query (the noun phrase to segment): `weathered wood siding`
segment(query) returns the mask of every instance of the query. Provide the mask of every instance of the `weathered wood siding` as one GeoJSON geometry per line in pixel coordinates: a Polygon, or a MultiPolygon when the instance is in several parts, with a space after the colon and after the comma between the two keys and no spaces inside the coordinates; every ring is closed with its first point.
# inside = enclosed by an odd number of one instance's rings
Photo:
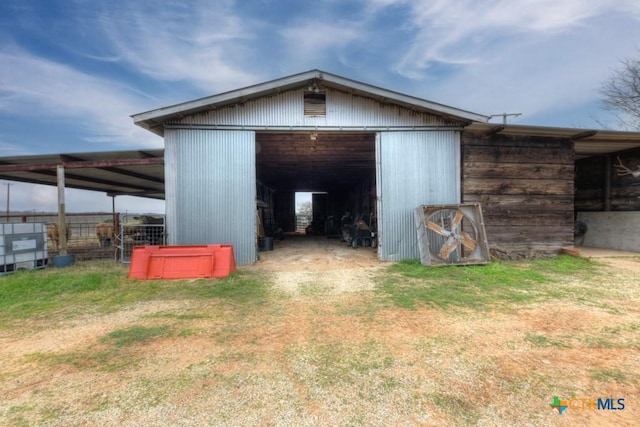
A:
{"type": "Polygon", "coordinates": [[[626,168],[636,170],[640,165],[640,150],[625,151],[617,155],[599,156],[578,160],[576,164],[576,185],[575,208],[577,212],[594,211],[640,211],[640,177],[636,178],[630,175],[620,176],[614,166],[618,156],[626,168]]]}
{"type": "Polygon", "coordinates": [[[494,254],[503,258],[535,257],[558,253],[562,247],[573,243],[574,205],[574,163],[573,142],[562,139],[523,137],[512,137],[501,135],[486,137],[463,134],[462,149],[462,202],[481,202],[488,241],[494,254]]]}

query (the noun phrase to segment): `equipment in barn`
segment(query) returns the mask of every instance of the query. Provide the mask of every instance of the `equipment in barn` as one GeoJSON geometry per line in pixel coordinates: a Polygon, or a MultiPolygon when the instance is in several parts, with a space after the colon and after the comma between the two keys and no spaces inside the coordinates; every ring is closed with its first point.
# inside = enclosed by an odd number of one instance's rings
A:
{"type": "Polygon", "coordinates": [[[342,216],[340,222],[340,233],[343,241],[347,243],[347,245],[351,245],[352,237],[352,232],[353,218],[349,212],[345,212],[342,216]]]}
{"type": "Polygon", "coordinates": [[[343,238],[347,245],[356,248],[359,246],[365,246],[375,248],[377,245],[377,240],[374,216],[364,214],[359,216],[356,221],[349,225],[343,225],[343,238]]]}
{"type": "Polygon", "coordinates": [[[0,276],[22,269],[34,269],[46,267],[48,258],[47,247],[47,230],[44,223],[4,223],[0,225],[0,276]]]}
{"type": "Polygon", "coordinates": [[[267,237],[269,236],[265,237],[260,237],[258,240],[258,246],[260,251],[272,251],[274,247],[272,242],[274,242],[273,237],[267,237]]]}
{"type": "Polygon", "coordinates": [[[418,235],[418,244],[421,262],[424,265],[471,264],[482,264],[490,262],[490,256],[480,204],[455,204],[457,205],[420,206],[414,210],[416,227],[418,235]]]}
{"type": "Polygon", "coordinates": [[[335,216],[329,215],[325,221],[324,228],[324,232],[327,238],[333,238],[340,237],[341,234],[339,225],[337,220],[335,216]]]}

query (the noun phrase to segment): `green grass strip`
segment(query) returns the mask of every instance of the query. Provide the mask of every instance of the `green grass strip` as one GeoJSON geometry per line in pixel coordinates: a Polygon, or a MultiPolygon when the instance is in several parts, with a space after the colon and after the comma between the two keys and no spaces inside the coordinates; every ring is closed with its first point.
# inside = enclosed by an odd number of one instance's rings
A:
{"type": "Polygon", "coordinates": [[[390,267],[387,275],[383,276],[377,288],[379,294],[392,301],[394,305],[413,310],[420,305],[435,306],[442,308],[453,307],[480,309],[495,305],[520,304],[563,297],[570,294],[570,290],[551,286],[564,276],[594,274],[597,265],[585,259],[566,256],[560,256],[553,259],[523,262],[505,261],[497,261],[484,265],[446,266],[428,267],[415,260],[397,263],[390,267]]]}

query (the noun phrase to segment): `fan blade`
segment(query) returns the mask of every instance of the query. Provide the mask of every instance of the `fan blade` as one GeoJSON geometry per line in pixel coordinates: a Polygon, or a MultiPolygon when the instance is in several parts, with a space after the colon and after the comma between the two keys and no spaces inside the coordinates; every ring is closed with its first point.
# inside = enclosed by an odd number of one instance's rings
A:
{"type": "Polygon", "coordinates": [[[442,260],[447,260],[450,255],[456,248],[458,243],[456,239],[452,238],[449,238],[442,247],[439,253],[440,258],[444,259],[442,260]]]}
{"type": "Polygon", "coordinates": [[[472,252],[477,248],[477,244],[469,234],[469,233],[463,231],[459,234],[462,236],[463,240],[462,239],[462,244],[472,252]]]}
{"type": "Polygon", "coordinates": [[[462,212],[459,210],[458,210],[452,222],[451,229],[454,233],[464,216],[462,212]]]}
{"type": "Polygon", "coordinates": [[[450,233],[444,229],[439,225],[429,220],[426,227],[431,230],[432,230],[441,235],[445,237],[448,237],[450,233]]]}

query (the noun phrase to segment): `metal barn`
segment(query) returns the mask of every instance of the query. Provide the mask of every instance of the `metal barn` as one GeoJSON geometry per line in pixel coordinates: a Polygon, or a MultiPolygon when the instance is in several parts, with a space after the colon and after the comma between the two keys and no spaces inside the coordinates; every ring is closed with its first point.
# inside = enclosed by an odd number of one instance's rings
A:
{"type": "Polygon", "coordinates": [[[233,244],[238,265],[253,264],[257,259],[257,229],[259,220],[267,226],[275,223],[286,231],[294,227],[294,192],[314,192],[314,217],[321,221],[347,214],[375,219],[378,232],[378,255],[381,260],[394,261],[419,257],[412,209],[420,205],[460,203],[461,199],[461,132],[470,122],[486,122],[488,117],[365,84],[317,70],[307,72],[209,97],[134,115],[136,124],[165,138],[165,175],[167,242],[172,245],[216,243],[233,244]]]}
{"type": "Polygon", "coordinates": [[[640,243],[632,231],[640,221],[640,133],[489,123],[487,117],[315,70],[245,88],[132,116],[136,124],[165,137],[165,149],[7,157],[0,158],[0,178],[61,187],[58,171],[70,170],[63,186],[105,192],[112,197],[123,195],[165,199],[168,245],[233,244],[238,265],[256,262],[258,235],[296,229],[295,192],[313,192],[313,222],[329,226],[345,218],[366,218],[376,229],[378,258],[393,261],[421,257],[414,213],[417,207],[431,205],[480,204],[490,255],[505,259],[554,256],[575,241],[597,247],[640,251],[640,243]],[[589,227],[586,236],[573,235],[581,222],[589,227]]]}

